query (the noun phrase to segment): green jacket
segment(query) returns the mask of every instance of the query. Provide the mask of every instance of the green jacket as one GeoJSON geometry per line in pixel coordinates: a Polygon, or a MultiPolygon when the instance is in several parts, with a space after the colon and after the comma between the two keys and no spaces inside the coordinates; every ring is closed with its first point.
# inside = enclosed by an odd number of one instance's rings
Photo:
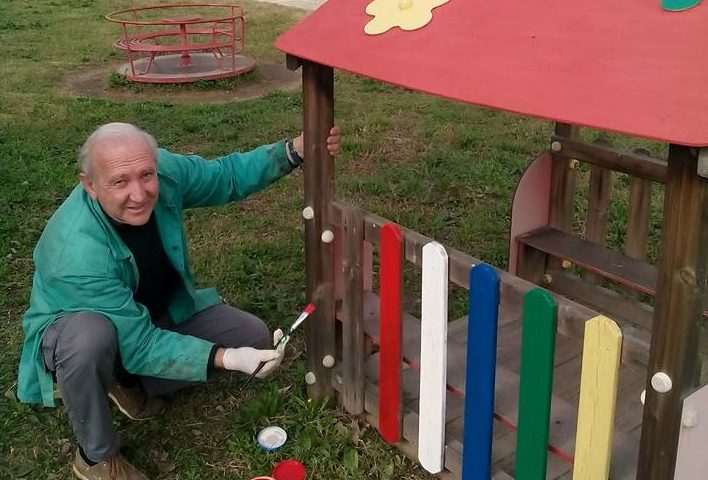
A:
{"type": "MultiPolygon", "coordinates": [[[[107,316],[116,327],[120,355],[125,369],[134,374],[192,381],[206,381],[208,357],[214,344],[204,340],[156,328],[152,323],[146,308],[132,299],[139,282],[137,267],[131,253],[110,224],[99,205],[78,185],[49,220],[34,251],[35,270],[29,308],[23,317],[24,341],[18,376],[18,398],[24,402],[54,405],[52,374],[45,368],[41,347],[43,331],[56,319],[71,312],[92,311],[107,316]]],[[[174,323],[181,323],[200,311],[223,301],[214,288],[197,290],[188,263],[186,238],[182,218],[182,209],[218,205],[243,198],[265,187],[292,170],[285,153],[285,142],[281,141],[243,154],[235,153],[211,161],[195,156],[176,155],[162,149],[158,150],[158,174],[160,189],[154,212],[166,254],[183,280],[168,308],[174,323]]]]}

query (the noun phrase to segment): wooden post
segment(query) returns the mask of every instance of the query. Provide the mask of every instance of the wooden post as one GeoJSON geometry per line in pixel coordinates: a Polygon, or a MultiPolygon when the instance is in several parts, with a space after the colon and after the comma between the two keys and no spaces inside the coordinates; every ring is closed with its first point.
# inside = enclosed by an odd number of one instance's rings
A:
{"type": "Polygon", "coordinates": [[[343,262],[344,292],[342,310],[343,314],[342,335],[342,350],[343,362],[342,366],[343,388],[342,402],[344,407],[349,413],[357,415],[364,412],[365,374],[364,368],[365,356],[365,343],[363,315],[363,301],[364,287],[362,263],[364,246],[364,230],[363,213],[358,207],[348,206],[343,212],[342,218],[343,228],[343,262]]]}
{"type": "Polygon", "coordinates": [[[683,399],[694,387],[697,363],[697,351],[702,313],[702,300],[706,285],[708,261],[708,180],[697,175],[697,150],[682,146],[670,145],[664,211],[662,248],[648,372],[637,480],[673,480],[683,399]],[[652,388],[651,379],[658,372],[665,372],[672,380],[672,389],[661,394],[652,388]]]}
{"type": "Polygon", "coordinates": [[[333,94],[333,68],[301,60],[303,72],[304,147],[305,151],[304,173],[305,187],[305,206],[313,209],[315,217],[305,222],[306,292],[308,301],[318,306],[307,325],[308,393],[310,398],[320,399],[332,395],[331,371],[323,366],[323,359],[328,355],[335,356],[334,250],[334,243],[322,241],[328,239],[327,231],[333,232],[329,216],[329,206],[334,196],[333,161],[326,147],[326,139],[334,121],[333,94]]]}

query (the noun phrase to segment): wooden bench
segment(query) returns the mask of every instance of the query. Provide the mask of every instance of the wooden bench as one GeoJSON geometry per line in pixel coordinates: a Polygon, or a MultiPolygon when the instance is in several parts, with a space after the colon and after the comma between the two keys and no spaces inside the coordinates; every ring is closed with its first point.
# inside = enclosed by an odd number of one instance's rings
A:
{"type": "MultiPolygon", "coordinates": [[[[653,298],[657,293],[658,268],[650,262],[648,253],[651,236],[652,210],[661,208],[653,192],[667,180],[667,161],[653,157],[647,150],[639,148],[630,153],[614,148],[604,139],[589,143],[582,140],[578,129],[558,123],[549,153],[534,160],[519,185],[512,215],[512,248],[510,252],[510,268],[522,277],[610,316],[617,321],[651,331],[654,317],[653,298]],[[615,222],[610,222],[612,206],[617,201],[626,202],[626,223],[621,251],[607,247],[611,224],[616,229],[615,222]],[[587,203],[579,207],[578,193],[585,195],[587,203]],[[630,176],[614,182],[619,173],[630,176]],[[586,163],[588,168],[580,169],[580,162],[586,163]],[[622,184],[613,190],[613,182],[622,184]],[[524,220],[535,215],[531,222],[524,220]]],[[[704,318],[708,318],[708,298],[704,302],[704,318]]]]}

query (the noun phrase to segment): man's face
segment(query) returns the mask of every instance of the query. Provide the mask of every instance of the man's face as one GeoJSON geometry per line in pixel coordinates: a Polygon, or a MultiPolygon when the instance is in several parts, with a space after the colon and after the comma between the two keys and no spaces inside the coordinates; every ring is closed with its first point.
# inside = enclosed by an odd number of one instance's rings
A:
{"type": "Polygon", "coordinates": [[[131,142],[118,142],[114,140],[105,140],[94,145],[92,149],[93,161],[88,174],[82,172],[79,177],[85,189],[91,197],[99,202],[105,213],[118,222],[138,226],[148,222],[159,193],[155,152],[143,139],[137,137],[131,142]]]}

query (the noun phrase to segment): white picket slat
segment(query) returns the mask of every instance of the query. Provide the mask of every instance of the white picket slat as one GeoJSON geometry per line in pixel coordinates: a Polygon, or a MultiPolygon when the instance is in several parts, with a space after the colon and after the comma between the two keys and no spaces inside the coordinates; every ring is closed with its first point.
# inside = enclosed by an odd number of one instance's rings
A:
{"type": "Polygon", "coordinates": [[[448,279],[448,257],[444,247],[436,242],[430,242],[422,248],[422,279],[421,332],[419,430],[418,455],[420,464],[430,473],[440,473],[444,465],[446,398],[447,346],[448,279]]]}

